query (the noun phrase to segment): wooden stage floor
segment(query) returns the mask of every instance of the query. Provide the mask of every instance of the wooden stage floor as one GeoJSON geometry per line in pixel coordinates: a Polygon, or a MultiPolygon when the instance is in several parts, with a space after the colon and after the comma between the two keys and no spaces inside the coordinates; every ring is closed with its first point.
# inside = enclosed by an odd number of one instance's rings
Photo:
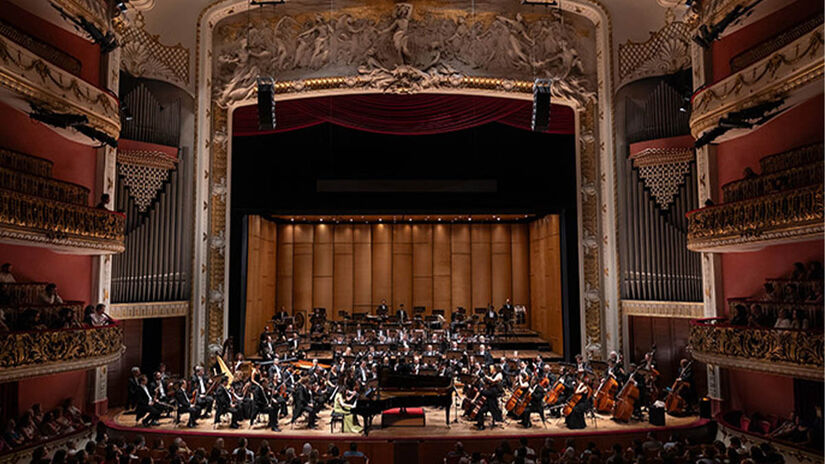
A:
{"type": "MultiPolygon", "coordinates": [[[[699,416],[675,417],[666,415],[666,426],[662,427],[643,422],[618,423],[606,416],[597,415],[595,419],[588,419],[586,429],[572,430],[567,428],[562,418],[549,418],[544,426],[537,414],[533,414],[533,428],[524,428],[516,421],[510,419],[494,428],[489,427],[491,420],[488,414],[487,423],[488,427],[483,431],[476,430],[473,423],[461,418],[446,427],[444,410],[433,408],[424,408],[426,416],[426,427],[390,427],[383,430],[380,426],[380,417],[375,417],[373,426],[369,434],[370,439],[411,438],[440,439],[453,439],[487,437],[542,436],[560,436],[610,432],[619,433],[638,432],[644,430],[655,430],[687,428],[697,425],[700,421],[699,416]]],[[[342,434],[337,424],[334,434],[330,434],[329,417],[332,410],[328,409],[319,414],[317,429],[307,429],[305,420],[301,419],[296,425],[290,426],[286,417],[279,422],[282,432],[272,432],[262,422],[250,428],[248,421],[244,421],[239,429],[228,428],[228,415],[216,429],[213,425],[213,418],[201,418],[196,428],[185,428],[185,420],[176,426],[171,418],[162,418],[158,426],[147,429],[135,421],[135,416],[119,410],[112,411],[102,419],[117,429],[150,430],[158,432],[202,435],[267,437],[276,438],[304,438],[309,439],[326,438],[357,438],[363,434],[342,434]]]]}

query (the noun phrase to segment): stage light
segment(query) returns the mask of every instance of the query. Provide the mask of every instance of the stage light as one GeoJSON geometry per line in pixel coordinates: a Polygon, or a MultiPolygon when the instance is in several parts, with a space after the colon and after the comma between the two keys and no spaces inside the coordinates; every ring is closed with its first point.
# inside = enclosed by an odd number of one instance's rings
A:
{"type": "Polygon", "coordinates": [[[531,127],[533,131],[540,132],[546,131],[549,127],[551,115],[551,93],[552,79],[540,79],[535,80],[533,86],[533,103],[532,122],[531,127]]]}
{"type": "Polygon", "coordinates": [[[296,220],[293,218],[291,218],[290,221],[293,222],[296,220]]]}
{"type": "Polygon", "coordinates": [[[275,110],[276,106],[275,97],[275,82],[273,78],[269,77],[263,77],[259,76],[257,79],[257,103],[259,130],[273,130],[276,126],[276,117],[275,110]]]}

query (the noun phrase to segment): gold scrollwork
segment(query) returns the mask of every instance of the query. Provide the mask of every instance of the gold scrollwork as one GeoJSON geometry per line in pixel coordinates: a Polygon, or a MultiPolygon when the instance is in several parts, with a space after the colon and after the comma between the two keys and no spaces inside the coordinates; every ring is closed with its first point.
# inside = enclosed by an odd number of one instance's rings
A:
{"type": "Polygon", "coordinates": [[[806,377],[822,377],[823,359],[823,334],[804,330],[768,329],[736,327],[716,323],[724,322],[724,319],[713,318],[692,321],[690,333],[690,347],[695,358],[712,364],[772,372],[783,375],[792,375],[806,377]]]}
{"type": "Polygon", "coordinates": [[[101,357],[120,353],[122,349],[123,335],[121,328],[118,324],[104,327],[89,329],[77,329],[22,332],[12,332],[0,338],[0,369],[7,369],[29,367],[44,364],[71,362],[87,358],[101,357]]]}
{"type": "Polygon", "coordinates": [[[120,252],[124,250],[124,239],[125,217],[121,214],[105,210],[48,200],[0,188],[0,238],[26,240],[76,248],[86,248],[111,252],[120,252]]]}
{"type": "Polygon", "coordinates": [[[791,190],[742,201],[702,208],[688,213],[688,248],[694,251],[720,251],[726,248],[742,246],[743,250],[749,246],[806,239],[823,233],[823,187],[822,184],[791,190]]]}

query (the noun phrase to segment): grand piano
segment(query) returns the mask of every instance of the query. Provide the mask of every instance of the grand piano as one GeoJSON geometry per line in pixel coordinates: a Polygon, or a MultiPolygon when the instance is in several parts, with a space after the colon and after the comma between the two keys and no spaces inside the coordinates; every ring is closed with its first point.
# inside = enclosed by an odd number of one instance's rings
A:
{"type": "Polygon", "coordinates": [[[453,378],[431,375],[417,375],[399,374],[387,369],[382,369],[379,373],[378,386],[373,398],[359,398],[351,412],[362,417],[364,434],[367,435],[372,424],[373,417],[388,409],[397,408],[403,409],[407,408],[428,406],[433,407],[441,407],[445,409],[446,423],[449,427],[450,411],[453,389],[453,378]]]}

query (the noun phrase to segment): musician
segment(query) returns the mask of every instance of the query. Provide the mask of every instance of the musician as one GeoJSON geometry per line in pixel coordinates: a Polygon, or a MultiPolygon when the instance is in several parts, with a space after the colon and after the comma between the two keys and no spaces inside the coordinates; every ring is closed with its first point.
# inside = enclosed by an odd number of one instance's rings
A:
{"type": "Polygon", "coordinates": [[[493,337],[495,333],[496,320],[498,316],[492,304],[490,304],[485,314],[484,320],[485,324],[485,334],[489,337],[493,337]]]}
{"type": "Polygon", "coordinates": [[[376,315],[380,316],[385,317],[389,314],[389,308],[387,304],[385,299],[381,299],[381,303],[376,309],[376,315]]]}
{"type": "Polygon", "coordinates": [[[621,364],[617,364],[615,360],[608,358],[606,371],[604,377],[608,377],[612,375],[616,380],[619,385],[623,385],[626,381],[627,375],[623,368],[621,364]]]}
{"type": "Polygon", "coordinates": [[[137,406],[137,398],[140,391],[140,386],[139,379],[141,375],[140,368],[136,366],[131,368],[131,376],[128,381],[127,388],[127,409],[131,409],[137,406]]]}
{"type": "Polygon", "coordinates": [[[333,402],[333,413],[335,413],[343,415],[343,433],[359,433],[363,430],[361,427],[354,424],[354,416],[351,411],[356,405],[356,396],[355,392],[352,388],[348,388],[344,391],[339,390],[335,395],[333,402]]]}
{"type": "Polygon", "coordinates": [[[260,356],[265,360],[270,360],[274,359],[275,355],[274,344],[271,335],[267,334],[264,339],[260,343],[259,349],[258,351],[260,356]]]}
{"type": "Polygon", "coordinates": [[[528,393],[530,396],[530,400],[521,417],[521,425],[526,428],[532,427],[532,422],[531,417],[532,413],[537,413],[541,416],[542,423],[545,423],[544,407],[543,400],[546,392],[540,383],[540,379],[536,376],[534,376],[531,381],[531,385],[528,393]]]}
{"type": "Polygon", "coordinates": [[[678,393],[683,397],[689,406],[695,401],[696,394],[694,388],[694,375],[692,365],[689,360],[684,358],[680,360],[680,366],[677,371],[677,381],[685,383],[678,393]]]}
{"type": "Polygon", "coordinates": [[[583,374],[572,395],[581,395],[582,397],[573,408],[571,413],[565,418],[565,422],[568,428],[573,429],[582,429],[586,427],[585,413],[592,408],[592,399],[590,395],[592,389],[590,385],[590,376],[583,374]]]}
{"type": "Polygon", "coordinates": [[[269,419],[268,426],[273,432],[280,432],[278,425],[278,416],[281,409],[280,404],[272,404],[268,394],[260,383],[254,380],[254,376],[250,377],[249,391],[252,398],[252,408],[250,416],[250,427],[252,426],[258,414],[263,413],[267,414],[269,419]]]}
{"type": "Polygon", "coordinates": [[[400,304],[398,309],[396,313],[396,315],[400,323],[404,323],[408,321],[409,317],[408,314],[404,308],[404,303],[400,304]]]}
{"type": "Polygon", "coordinates": [[[198,365],[195,368],[194,374],[190,382],[191,387],[193,391],[192,395],[196,397],[196,406],[202,410],[205,417],[210,415],[214,401],[213,397],[209,395],[208,388],[210,384],[209,380],[205,378],[204,370],[203,366],[198,365]]]}
{"type": "Polygon", "coordinates": [[[494,363],[494,360],[491,353],[486,350],[485,344],[480,344],[478,353],[476,353],[476,357],[481,359],[485,365],[489,366],[494,363]]]}
{"type": "Polygon", "coordinates": [[[157,407],[164,413],[172,410],[168,403],[169,401],[168,393],[160,371],[156,371],[153,375],[153,379],[149,386],[150,390],[153,392],[157,407]]]}
{"type": "Polygon", "coordinates": [[[490,375],[484,375],[485,388],[480,391],[485,400],[483,405],[477,415],[477,421],[476,428],[479,430],[485,430],[484,420],[487,412],[490,412],[493,419],[493,426],[498,422],[503,421],[501,409],[499,409],[498,400],[502,393],[502,374],[498,370],[497,366],[493,365],[489,366],[490,375]]]}
{"type": "Polygon", "coordinates": [[[316,422],[317,418],[317,410],[316,405],[313,401],[312,393],[309,387],[309,377],[303,377],[296,387],[293,396],[293,413],[292,422],[294,423],[304,412],[308,413],[308,428],[313,429],[317,428],[316,422]]]}
{"type": "Polygon", "coordinates": [[[147,427],[151,426],[158,425],[158,420],[162,411],[157,407],[154,395],[151,394],[147,385],[148,383],[148,378],[144,375],[139,376],[139,391],[136,399],[137,403],[137,413],[136,420],[140,420],[143,416],[142,424],[147,427]]]}
{"type": "Polygon", "coordinates": [[[509,298],[507,298],[502,306],[499,311],[499,315],[504,324],[505,332],[508,333],[511,331],[515,312],[513,305],[511,303],[509,298]]]}
{"type": "Polygon", "coordinates": [[[197,427],[197,420],[200,416],[202,410],[195,404],[193,404],[192,400],[187,393],[187,383],[185,379],[178,381],[175,385],[176,389],[174,398],[177,404],[178,415],[188,413],[189,415],[187,427],[192,428],[197,427]]]}
{"type": "Polygon", "coordinates": [[[576,369],[578,373],[587,372],[593,372],[589,362],[585,360],[582,354],[576,354],[575,358],[576,362],[576,369]]]}
{"type": "Polygon", "coordinates": [[[216,409],[215,422],[216,424],[220,422],[220,417],[226,413],[231,413],[231,419],[230,428],[236,429],[240,427],[239,423],[240,415],[240,408],[238,407],[234,397],[234,393],[229,390],[228,383],[228,377],[224,376],[220,379],[220,383],[217,388],[215,396],[216,409]]]}

